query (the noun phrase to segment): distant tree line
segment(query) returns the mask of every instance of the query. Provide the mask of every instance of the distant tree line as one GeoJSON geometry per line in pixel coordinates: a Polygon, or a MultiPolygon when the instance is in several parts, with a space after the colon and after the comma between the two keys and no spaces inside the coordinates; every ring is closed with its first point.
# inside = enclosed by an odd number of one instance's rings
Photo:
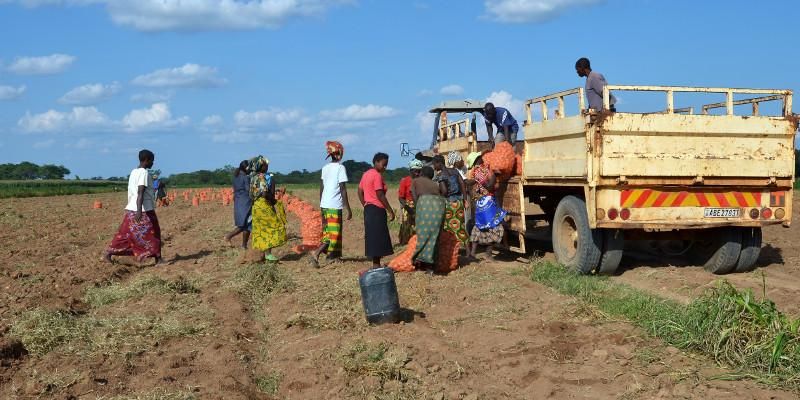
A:
{"type": "MultiPolygon", "coordinates": [[[[202,170],[186,173],[173,174],[167,177],[168,184],[173,187],[190,186],[200,186],[227,185],[231,184],[232,177],[236,168],[229,165],[213,170],[202,170]]],[[[321,170],[309,171],[304,169],[287,173],[273,172],[274,176],[278,184],[318,184],[321,177],[321,170]]],[[[348,160],[341,163],[346,167],[350,183],[359,182],[363,174],[373,166],[368,163],[348,160]]],[[[397,183],[400,179],[408,174],[408,168],[399,168],[392,170],[387,170],[384,174],[384,179],[389,183],[397,183]]]]}
{"type": "Polygon", "coordinates": [[[51,165],[53,164],[38,165],[27,161],[16,164],[10,163],[0,164],[0,180],[59,180],[70,174],[70,170],[61,165],[51,165]]]}

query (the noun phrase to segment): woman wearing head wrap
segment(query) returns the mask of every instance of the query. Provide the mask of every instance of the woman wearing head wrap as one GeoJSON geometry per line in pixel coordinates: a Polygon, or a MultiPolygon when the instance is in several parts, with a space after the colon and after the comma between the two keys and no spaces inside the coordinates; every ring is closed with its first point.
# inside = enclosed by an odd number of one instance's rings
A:
{"type": "Polygon", "coordinates": [[[326,146],[327,158],[331,158],[331,162],[324,166],[321,172],[320,195],[320,203],[323,231],[323,236],[319,247],[311,254],[313,266],[319,267],[318,258],[321,253],[326,253],[329,261],[341,258],[342,254],[342,215],[344,210],[346,219],[351,221],[352,215],[346,188],[346,182],[348,181],[346,169],[340,162],[343,156],[344,150],[341,143],[334,141],[327,141],[326,146]]]}
{"type": "Polygon", "coordinates": [[[466,192],[466,185],[460,174],[455,169],[446,167],[443,155],[438,155],[433,158],[433,168],[437,173],[437,177],[435,180],[441,184],[443,190],[442,195],[447,199],[446,210],[444,217],[444,227],[445,231],[452,233],[456,238],[460,242],[468,247],[469,236],[466,231],[465,214],[465,208],[464,204],[466,192]]]}
{"type": "Polygon", "coordinates": [[[447,202],[442,195],[442,183],[438,183],[433,180],[434,174],[434,168],[427,166],[422,168],[421,173],[412,183],[412,191],[415,203],[415,216],[417,240],[413,258],[417,266],[423,269],[432,269],[436,260],[438,242],[442,227],[447,202]]]}
{"type": "Polygon", "coordinates": [[[410,161],[408,167],[411,174],[401,179],[398,194],[399,201],[401,205],[401,221],[399,235],[399,244],[403,245],[407,244],[409,240],[415,233],[415,217],[414,208],[415,204],[411,189],[413,179],[419,176],[423,165],[422,161],[415,159],[410,161]]]}
{"type": "Polygon", "coordinates": [[[283,245],[286,241],[286,217],[284,208],[282,203],[276,201],[275,194],[275,185],[272,175],[267,173],[269,164],[269,160],[260,155],[250,160],[250,170],[252,174],[250,190],[250,197],[253,201],[252,214],[252,248],[264,251],[266,260],[273,262],[279,260],[271,252],[273,248],[283,245]]]}
{"type": "Polygon", "coordinates": [[[249,196],[250,187],[249,162],[245,160],[240,163],[234,174],[232,186],[234,195],[234,220],[236,228],[225,236],[225,240],[229,241],[235,236],[241,233],[243,235],[242,240],[242,248],[246,249],[252,227],[251,210],[252,212],[252,201],[249,196]]]}
{"type": "Polygon", "coordinates": [[[447,156],[447,166],[456,170],[461,175],[462,179],[467,179],[467,170],[461,155],[458,151],[450,151],[447,156]]]}
{"type": "Polygon", "coordinates": [[[470,257],[475,259],[478,244],[485,245],[492,247],[500,243],[504,236],[504,223],[507,212],[498,206],[494,196],[496,177],[499,173],[491,170],[483,161],[481,153],[473,152],[467,158],[467,165],[470,169],[471,178],[467,181],[473,185],[477,198],[475,206],[475,222],[470,237],[471,245],[470,257]]]}

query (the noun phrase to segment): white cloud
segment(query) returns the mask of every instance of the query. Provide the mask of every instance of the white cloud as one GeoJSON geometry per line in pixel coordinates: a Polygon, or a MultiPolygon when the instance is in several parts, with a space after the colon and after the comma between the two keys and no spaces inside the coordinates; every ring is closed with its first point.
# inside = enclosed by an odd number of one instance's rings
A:
{"type": "Polygon", "coordinates": [[[0,100],[15,100],[19,98],[23,95],[26,90],[26,86],[22,85],[22,86],[16,88],[11,86],[0,86],[0,100]]]}
{"type": "Polygon", "coordinates": [[[524,23],[531,22],[536,23],[545,21],[556,17],[571,8],[582,6],[591,5],[601,2],[603,0],[484,0],[485,11],[484,18],[498,22],[507,23],[524,23]]]}
{"type": "Polygon", "coordinates": [[[189,87],[204,88],[220,86],[226,83],[225,79],[217,77],[217,68],[205,66],[189,63],[179,67],[162,69],[137,77],[131,82],[135,85],[151,87],[189,87]]]}
{"type": "Polygon", "coordinates": [[[40,141],[33,144],[34,149],[40,149],[52,147],[55,143],[55,139],[47,139],[49,140],[40,141]]]}
{"type": "Polygon", "coordinates": [[[231,143],[229,144],[248,143],[253,142],[257,137],[258,135],[251,133],[239,131],[230,131],[232,132],[221,133],[215,134],[211,136],[212,141],[218,143],[231,143]]]}
{"type": "Polygon", "coordinates": [[[89,84],[77,87],[68,92],[58,100],[61,104],[84,105],[95,104],[111,98],[121,90],[121,85],[117,82],[113,82],[113,83],[106,85],[100,83],[94,84],[89,84]]]}
{"type": "Polygon", "coordinates": [[[511,93],[502,90],[498,92],[492,92],[485,100],[485,102],[491,102],[497,107],[503,107],[510,111],[512,115],[518,122],[521,125],[525,118],[523,115],[524,108],[524,104],[523,100],[515,99],[511,93]]]}
{"type": "Polygon", "coordinates": [[[422,134],[426,134],[433,135],[433,130],[435,118],[435,114],[428,112],[418,112],[415,117],[415,121],[417,122],[419,127],[422,134]]]}
{"type": "Polygon", "coordinates": [[[133,110],[123,117],[122,122],[123,128],[127,131],[131,132],[155,130],[166,130],[189,124],[189,118],[185,116],[173,120],[169,107],[166,103],[155,103],[149,108],[133,110]]]}
{"type": "Polygon", "coordinates": [[[143,31],[204,31],[274,29],[281,26],[291,19],[322,16],[330,8],[348,4],[354,4],[355,0],[196,0],[189,1],[183,0],[0,0],[0,4],[11,2],[18,3],[28,7],[65,5],[72,6],[95,4],[106,4],[106,9],[114,23],[143,31]]]}
{"type": "Polygon", "coordinates": [[[136,93],[131,96],[130,101],[134,102],[143,103],[154,103],[165,102],[171,99],[174,93],[170,92],[165,92],[161,93],[155,92],[148,92],[144,93],[136,93]]]}
{"type": "Polygon", "coordinates": [[[441,95],[450,96],[457,96],[463,94],[464,90],[460,85],[455,84],[451,84],[443,87],[439,90],[441,95]]]}
{"type": "Polygon", "coordinates": [[[243,110],[237,111],[234,115],[234,121],[239,127],[248,128],[265,127],[275,125],[284,125],[295,124],[300,125],[307,124],[310,120],[306,117],[301,109],[291,109],[272,108],[264,110],[259,110],[252,112],[248,112],[243,110]]]}
{"type": "Polygon", "coordinates": [[[53,54],[48,56],[34,57],[18,57],[6,68],[11,72],[18,74],[33,75],[38,75],[55,74],[65,71],[76,59],[76,57],[64,54],[53,54]]]}
{"type": "Polygon", "coordinates": [[[34,114],[26,113],[18,122],[18,126],[24,131],[28,133],[43,133],[47,132],[94,129],[102,128],[110,125],[111,122],[106,115],[99,111],[94,107],[74,107],[70,112],[60,112],[52,109],[46,112],[38,114],[34,114]]]}
{"type": "Polygon", "coordinates": [[[320,111],[320,117],[336,121],[357,121],[383,119],[393,117],[399,114],[399,111],[391,107],[378,105],[369,104],[364,106],[355,104],[341,109],[320,111]]]}
{"type": "Polygon", "coordinates": [[[202,125],[207,126],[214,126],[219,125],[223,123],[223,120],[221,116],[217,115],[212,115],[204,118],[202,122],[202,125]]]}

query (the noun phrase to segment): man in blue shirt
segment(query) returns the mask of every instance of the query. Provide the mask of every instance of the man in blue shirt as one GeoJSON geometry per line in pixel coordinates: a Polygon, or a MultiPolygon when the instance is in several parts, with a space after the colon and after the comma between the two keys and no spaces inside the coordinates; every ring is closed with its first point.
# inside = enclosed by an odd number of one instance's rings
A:
{"type": "Polygon", "coordinates": [[[493,133],[493,124],[497,127],[498,141],[505,140],[509,141],[512,145],[515,143],[517,134],[519,127],[517,122],[508,110],[502,107],[495,107],[491,102],[485,104],[482,114],[485,120],[489,141],[494,143],[495,139],[493,133]],[[501,140],[500,134],[503,135],[501,140]]]}

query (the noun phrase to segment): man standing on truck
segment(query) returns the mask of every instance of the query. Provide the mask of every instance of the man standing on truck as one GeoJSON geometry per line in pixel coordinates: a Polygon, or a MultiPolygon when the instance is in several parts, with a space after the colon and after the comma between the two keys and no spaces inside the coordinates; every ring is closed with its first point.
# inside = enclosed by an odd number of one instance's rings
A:
{"type": "MultiPolygon", "coordinates": [[[[589,108],[598,111],[603,111],[603,90],[607,84],[605,77],[601,74],[592,70],[589,59],[587,58],[579,58],[574,66],[579,77],[586,77],[586,83],[585,88],[586,94],[589,104],[589,108]]],[[[616,110],[614,106],[616,99],[613,95],[610,95],[610,107],[609,111],[615,112],[616,110]]]]}
{"type": "Polygon", "coordinates": [[[513,145],[516,140],[517,133],[519,129],[517,122],[508,110],[502,107],[495,107],[493,103],[489,102],[485,104],[482,114],[485,120],[488,137],[489,141],[494,143],[495,139],[493,133],[493,123],[497,128],[497,141],[506,140],[513,145]],[[501,133],[504,137],[500,137],[501,133]]]}

